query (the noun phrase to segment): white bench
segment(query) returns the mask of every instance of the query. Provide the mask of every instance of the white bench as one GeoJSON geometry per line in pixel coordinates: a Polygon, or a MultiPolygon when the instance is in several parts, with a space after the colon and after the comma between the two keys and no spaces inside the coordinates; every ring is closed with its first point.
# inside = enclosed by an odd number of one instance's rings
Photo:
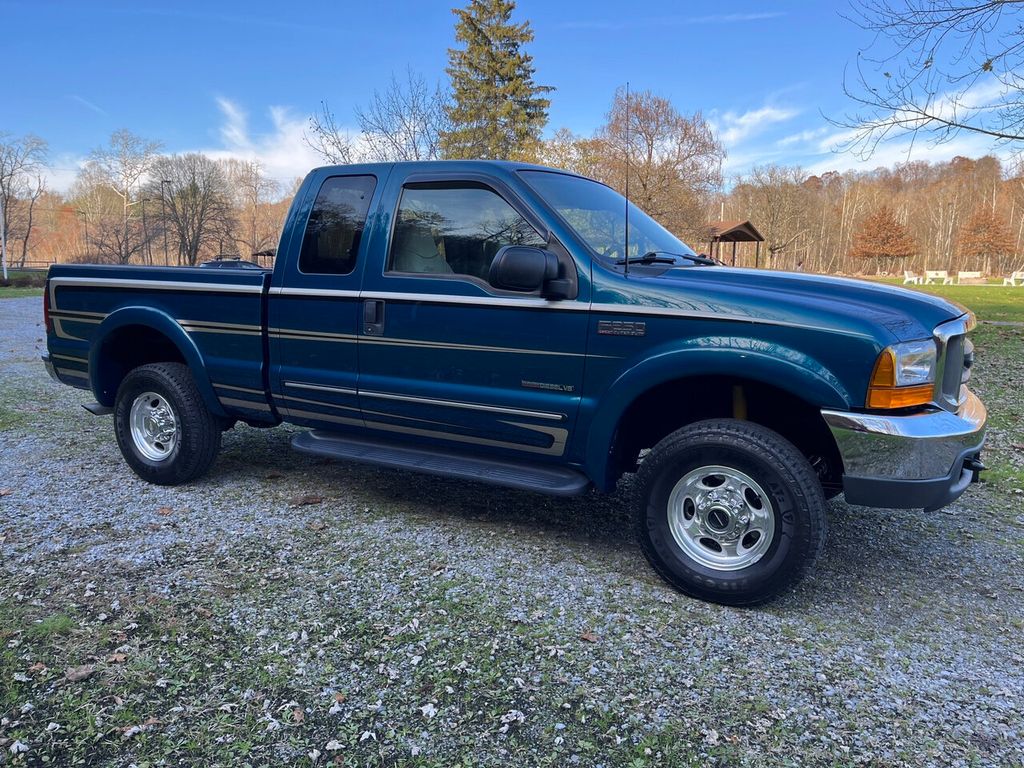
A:
{"type": "Polygon", "coordinates": [[[941,280],[941,285],[951,285],[953,281],[947,270],[926,270],[924,283],[929,284],[941,280]]]}
{"type": "Polygon", "coordinates": [[[957,284],[985,282],[985,279],[982,272],[978,271],[959,271],[957,274],[957,284]]]}
{"type": "Polygon", "coordinates": [[[1004,286],[1024,286],[1024,271],[1015,271],[1008,277],[1004,277],[1002,284],[1004,286]]]}
{"type": "Polygon", "coordinates": [[[914,285],[918,285],[922,284],[922,278],[911,271],[907,270],[904,273],[904,279],[903,284],[905,285],[910,284],[914,285]]]}

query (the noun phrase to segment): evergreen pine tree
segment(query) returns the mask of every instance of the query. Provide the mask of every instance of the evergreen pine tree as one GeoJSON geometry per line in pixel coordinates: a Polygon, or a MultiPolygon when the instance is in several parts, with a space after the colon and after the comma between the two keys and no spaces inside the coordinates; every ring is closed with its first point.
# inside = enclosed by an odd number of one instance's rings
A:
{"type": "Polygon", "coordinates": [[[453,127],[442,135],[442,149],[447,158],[535,159],[539,151],[541,133],[547,122],[547,111],[551,101],[543,96],[554,89],[534,83],[532,57],[522,49],[535,38],[528,22],[512,23],[511,16],[516,4],[513,0],[470,0],[468,7],[452,10],[456,17],[456,40],[465,47],[449,49],[447,72],[451,81],[453,100],[447,111],[453,127]]]}

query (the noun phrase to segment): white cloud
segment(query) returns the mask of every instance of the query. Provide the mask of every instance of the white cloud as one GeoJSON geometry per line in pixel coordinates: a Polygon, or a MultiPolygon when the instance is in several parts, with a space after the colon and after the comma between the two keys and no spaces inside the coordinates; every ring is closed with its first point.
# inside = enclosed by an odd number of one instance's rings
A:
{"type": "Polygon", "coordinates": [[[723,114],[718,118],[714,120],[718,129],[720,138],[727,149],[768,129],[773,125],[791,120],[799,114],[799,110],[789,108],[770,106],[765,106],[738,114],[730,111],[723,114]]]}
{"type": "Polygon", "coordinates": [[[304,176],[310,169],[324,164],[324,159],[304,141],[304,137],[308,129],[309,116],[296,116],[288,107],[272,106],[268,108],[272,129],[264,133],[254,133],[249,124],[248,114],[236,103],[220,96],[216,101],[223,117],[219,130],[222,146],[198,150],[215,159],[225,159],[230,158],[259,161],[267,175],[285,185],[289,184],[294,178],[304,176]]]}

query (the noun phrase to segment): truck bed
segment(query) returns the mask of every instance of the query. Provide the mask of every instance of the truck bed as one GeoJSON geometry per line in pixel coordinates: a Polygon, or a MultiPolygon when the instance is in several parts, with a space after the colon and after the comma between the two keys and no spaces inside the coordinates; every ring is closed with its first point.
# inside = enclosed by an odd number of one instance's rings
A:
{"type": "Polygon", "coordinates": [[[149,345],[172,342],[182,362],[188,363],[193,371],[206,374],[197,384],[214,412],[228,417],[273,421],[267,394],[265,300],[271,272],[144,266],[55,265],[50,269],[46,297],[53,332],[49,351],[54,373],[61,382],[91,391],[102,405],[112,405],[117,389],[103,384],[118,373],[92,369],[100,349],[91,340],[102,337],[105,344],[117,343],[138,351],[149,345]],[[163,340],[153,334],[154,327],[160,330],[163,340]]]}

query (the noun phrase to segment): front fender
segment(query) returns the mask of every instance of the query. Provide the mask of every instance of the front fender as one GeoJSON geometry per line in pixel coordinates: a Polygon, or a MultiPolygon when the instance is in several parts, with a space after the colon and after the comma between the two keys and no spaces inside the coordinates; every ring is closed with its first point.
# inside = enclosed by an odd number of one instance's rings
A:
{"type": "Polygon", "coordinates": [[[117,330],[130,326],[140,326],[160,333],[174,344],[189,367],[197,387],[208,409],[217,416],[227,416],[217,399],[200,352],[192,339],[172,317],[163,311],[150,307],[129,306],[118,309],[107,316],[98,326],[89,354],[90,386],[98,402],[106,406],[114,406],[115,393],[104,387],[102,382],[113,373],[111,369],[113,364],[106,356],[104,348],[111,337],[117,330]]]}
{"type": "Polygon", "coordinates": [[[585,467],[588,475],[598,487],[608,489],[612,481],[609,472],[609,452],[622,416],[632,403],[647,391],[671,381],[704,376],[729,376],[771,385],[822,408],[848,409],[851,401],[850,394],[837,377],[818,361],[802,352],[772,342],[746,338],[722,337],[690,339],[685,347],[675,345],[657,350],[621,374],[593,403],[593,415],[586,440],[585,467]]]}

